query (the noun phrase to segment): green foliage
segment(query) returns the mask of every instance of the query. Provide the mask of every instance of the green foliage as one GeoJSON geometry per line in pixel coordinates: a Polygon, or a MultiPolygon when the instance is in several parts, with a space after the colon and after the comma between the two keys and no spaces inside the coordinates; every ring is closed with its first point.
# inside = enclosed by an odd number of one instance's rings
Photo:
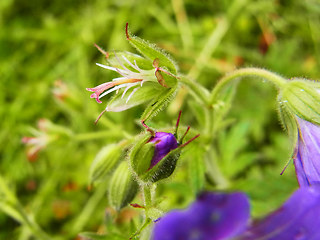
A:
{"type": "Polygon", "coordinates": [[[192,156],[189,160],[188,163],[189,179],[190,185],[195,195],[196,195],[201,192],[204,188],[205,182],[205,163],[204,159],[205,153],[205,149],[195,145],[191,146],[193,147],[190,147],[189,151],[192,152],[192,156]]]}
{"type": "MultiPolygon", "coordinates": [[[[279,175],[292,152],[288,138],[281,128],[276,113],[276,90],[263,80],[245,79],[237,85],[233,83],[220,93],[218,102],[211,106],[210,92],[222,76],[238,67],[255,66],[265,68],[289,78],[302,76],[312,80],[320,77],[320,57],[319,4],[317,0],[303,1],[233,1],[219,0],[206,2],[191,0],[181,1],[180,7],[167,0],[159,2],[143,0],[133,1],[24,1],[2,0],[0,4],[0,114],[1,120],[0,143],[0,239],[26,240],[47,238],[60,240],[75,239],[80,231],[85,238],[126,239],[143,226],[144,209],[125,207],[117,214],[109,214],[111,203],[106,196],[106,190],[119,195],[118,188],[110,188],[111,181],[118,183],[125,180],[122,175],[113,180],[118,162],[97,160],[97,153],[104,147],[125,140],[132,143],[141,130],[137,123],[137,119],[147,120],[156,128],[172,126],[179,111],[183,111],[183,123],[192,127],[188,136],[201,135],[195,142],[183,149],[175,170],[169,179],[161,181],[153,197],[162,201],[153,201],[154,207],[168,211],[174,208],[182,208],[195,199],[195,193],[204,190],[242,190],[250,195],[254,215],[259,217],[275,209],[286,199],[297,186],[293,165],[289,165],[283,176],[279,175]],[[149,71],[155,82],[145,82],[126,104],[126,99],[133,90],[129,89],[123,99],[121,92],[113,97],[105,96],[99,106],[85,89],[112,80],[120,75],[95,66],[95,62],[105,62],[120,68],[116,55],[129,70],[134,70],[121,56],[149,71]],[[30,126],[34,127],[41,118],[49,119],[55,126],[53,141],[41,148],[33,162],[28,160],[26,153],[27,149],[21,142],[22,136],[31,136],[30,126]],[[167,88],[158,84],[153,63],[157,57],[162,71],[158,71],[165,81],[173,83],[167,88]],[[94,122],[106,105],[110,109],[129,109],[120,113],[105,113],[96,126],[94,122]],[[98,169],[90,173],[92,179],[105,179],[92,190],[88,190],[89,168],[98,169]],[[125,34],[125,26],[127,22],[139,38],[131,35],[128,45],[125,34]],[[110,56],[107,60],[93,47],[95,43],[107,50],[110,56]],[[130,44],[145,57],[130,53],[130,44]],[[183,83],[182,75],[191,78],[189,83],[183,83]],[[156,43],[157,47],[142,39],[156,43]]],[[[147,240],[150,230],[147,226],[140,234],[147,240]]],[[[130,148],[122,146],[122,154],[127,155],[130,148]]],[[[142,207],[143,201],[138,194],[135,200],[142,207]]],[[[129,202],[128,197],[124,202],[122,194],[119,203],[129,202]]],[[[126,168],[127,177],[132,174],[130,169],[126,168]]]]}

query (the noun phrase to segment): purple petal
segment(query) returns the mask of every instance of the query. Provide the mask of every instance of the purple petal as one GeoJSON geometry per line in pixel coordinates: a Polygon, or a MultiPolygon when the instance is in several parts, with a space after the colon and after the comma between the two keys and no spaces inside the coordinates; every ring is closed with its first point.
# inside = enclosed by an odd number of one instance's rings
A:
{"type": "Polygon", "coordinates": [[[296,191],[282,207],[262,220],[253,224],[240,239],[251,240],[259,239],[278,240],[278,239],[285,240],[303,240],[320,239],[320,186],[313,186],[311,187],[303,187],[296,191]]]}
{"type": "Polygon", "coordinates": [[[234,193],[230,194],[220,193],[204,193],[187,209],[183,211],[173,211],[164,216],[160,221],[156,223],[153,233],[153,240],[217,240],[228,239],[241,233],[245,230],[249,217],[250,208],[247,196],[242,193],[234,193]]]}
{"type": "Polygon", "coordinates": [[[154,155],[151,161],[150,168],[154,167],[160,160],[164,157],[172,150],[178,147],[178,144],[176,139],[172,133],[160,132],[156,132],[155,137],[153,137],[148,141],[156,143],[154,155]]]}
{"type": "Polygon", "coordinates": [[[306,186],[314,184],[320,183],[320,126],[314,124],[302,119],[298,118],[297,117],[297,121],[299,126],[299,134],[297,144],[297,150],[296,155],[294,160],[295,164],[296,172],[298,180],[300,186],[306,186]]]}

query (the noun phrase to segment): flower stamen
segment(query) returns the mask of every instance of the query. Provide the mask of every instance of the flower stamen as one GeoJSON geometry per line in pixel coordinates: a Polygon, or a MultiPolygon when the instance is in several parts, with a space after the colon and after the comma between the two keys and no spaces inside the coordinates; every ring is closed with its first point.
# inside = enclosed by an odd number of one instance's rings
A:
{"type": "Polygon", "coordinates": [[[95,98],[98,103],[101,103],[100,98],[106,95],[111,92],[128,85],[128,84],[133,83],[141,82],[143,80],[141,79],[123,79],[123,78],[115,81],[104,83],[93,88],[85,88],[89,91],[94,92],[90,97],[91,98],[95,98]],[[114,87],[117,86],[119,87],[114,87]],[[108,90],[109,89],[111,90],[108,90]],[[109,91],[106,91],[107,90],[109,91]],[[106,93],[103,93],[104,92],[106,93]]]}

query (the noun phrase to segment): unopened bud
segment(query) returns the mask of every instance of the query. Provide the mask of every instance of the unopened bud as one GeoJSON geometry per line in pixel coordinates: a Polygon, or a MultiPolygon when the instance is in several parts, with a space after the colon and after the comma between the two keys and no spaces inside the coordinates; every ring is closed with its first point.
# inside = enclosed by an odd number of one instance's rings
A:
{"type": "Polygon", "coordinates": [[[117,168],[113,174],[112,179],[111,177],[109,192],[109,197],[110,205],[114,207],[115,209],[119,210],[124,207],[132,201],[136,194],[138,190],[138,185],[136,181],[134,180],[130,171],[129,168],[127,161],[123,161],[117,168]]]}
{"type": "Polygon", "coordinates": [[[144,125],[150,133],[144,135],[138,140],[136,145],[132,149],[130,156],[130,163],[134,171],[140,180],[147,182],[155,182],[168,177],[174,172],[178,158],[179,160],[181,149],[192,141],[200,135],[196,136],[187,142],[183,144],[182,143],[184,137],[190,128],[188,127],[187,131],[179,141],[177,139],[177,129],[179,124],[180,114],[176,126],[175,134],[167,132],[154,132],[147,126],[143,123],[144,125]]]}
{"type": "Polygon", "coordinates": [[[118,161],[121,155],[122,151],[122,146],[118,144],[110,144],[110,145],[103,147],[96,156],[92,164],[91,165],[89,179],[90,183],[92,183],[96,181],[103,180],[106,175],[112,170],[118,161]]]}

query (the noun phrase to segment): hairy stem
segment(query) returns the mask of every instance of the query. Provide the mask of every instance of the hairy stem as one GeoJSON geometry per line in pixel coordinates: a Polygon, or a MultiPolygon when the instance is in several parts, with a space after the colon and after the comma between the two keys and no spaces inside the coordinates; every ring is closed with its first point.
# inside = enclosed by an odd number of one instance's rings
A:
{"type": "Polygon", "coordinates": [[[245,68],[237,70],[236,70],[227,75],[220,80],[216,85],[212,91],[210,96],[209,103],[211,104],[215,103],[218,99],[219,94],[223,89],[225,87],[232,81],[233,81],[239,78],[250,77],[256,77],[264,79],[271,82],[279,88],[285,84],[287,80],[284,78],[278,75],[267,70],[256,68],[245,68]]]}
{"type": "Polygon", "coordinates": [[[146,185],[144,186],[143,187],[144,199],[145,203],[145,207],[147,208],[151,206],[152,204],[152,199],[151,186],[147,185],[146,185]]]}
{"type": "Polygon", "coordinates": [[[210,95],[207,89],[203,87],[199,84],[191,80],[187,77],[183,76],[180,77],[180,82],[184,84],[191,92],[194,96],[195,97],[199,99],[203,104],[207,105],[208,103],[209,97],[210,95]]]}

